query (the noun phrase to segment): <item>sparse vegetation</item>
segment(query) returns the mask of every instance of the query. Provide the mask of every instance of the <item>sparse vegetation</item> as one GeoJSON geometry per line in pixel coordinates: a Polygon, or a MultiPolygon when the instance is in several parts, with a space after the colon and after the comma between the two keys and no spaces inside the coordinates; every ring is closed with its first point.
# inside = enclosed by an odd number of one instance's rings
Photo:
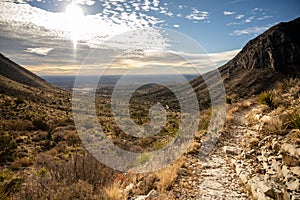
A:
{"type": "Polygon", "coordinates": [[[275,107],[274,103],[275,95],[274,91],[265,91],[267,92],[262,92],[258,97],[258,101],[261,103],[266,105],[272,108],[275,107]]]}
{"type": "Polygon", "coordinates": [[[17,146],[11,135],[7,132],[0,132],[0,164],[2,164],[13,161],[15,157],[15,151],[17,146]]]}

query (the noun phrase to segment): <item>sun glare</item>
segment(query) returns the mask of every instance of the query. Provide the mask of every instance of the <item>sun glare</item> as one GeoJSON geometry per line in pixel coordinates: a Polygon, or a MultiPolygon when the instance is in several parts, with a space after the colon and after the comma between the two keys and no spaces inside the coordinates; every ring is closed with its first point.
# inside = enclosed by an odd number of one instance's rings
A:
{"type": "Polygon", "coordinates": [[[77,42],[80,38],[82,27],[81,28],[83,19],[84,16],[81,8],[77,5],[73,3],[66,7],[65,13],[66,19],[66,25],[69,32],[70,30],[70,39],[72,40],[74,47],[75,49],[77,45],[77,42]]]}

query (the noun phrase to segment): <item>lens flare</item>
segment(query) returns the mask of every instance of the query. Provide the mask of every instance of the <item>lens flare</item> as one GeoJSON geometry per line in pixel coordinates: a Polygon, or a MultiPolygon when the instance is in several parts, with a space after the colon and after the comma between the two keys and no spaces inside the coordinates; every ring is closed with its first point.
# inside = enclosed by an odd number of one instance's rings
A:
{"type": "Polygon", "coordinates": [[[66,7],[65,13],[66,25],[67,30],[70,32],[70,39],[72,40],[74,47],[75,49],[77,45],[77,41],[80,39],[82,27],[81,27],[84,16],[81,8],[77,5],[73,3],[66,7]]]}

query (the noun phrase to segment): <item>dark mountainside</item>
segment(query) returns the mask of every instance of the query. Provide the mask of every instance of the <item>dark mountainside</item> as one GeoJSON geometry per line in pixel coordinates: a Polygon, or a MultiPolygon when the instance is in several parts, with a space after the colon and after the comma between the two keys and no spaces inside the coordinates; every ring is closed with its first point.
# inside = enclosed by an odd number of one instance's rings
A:
{"type": "Polygon", "coordinates": [[[273,87],[275,82],[279,81],[289,76],[300,76],[300,17],[290,22],[283,22],[271,28],[256,38],[248,42],[238,55],[226,64],[218,69],[223,77],[227,93],[231,94],[233,93],[241,97],[260,93],[262,90],[271,89],[268,87],[273,87]]]}
{"type": "Polygon", "coordinates": [[[15,97],[30,100],[38,100],[38,99],[42,102],[48,101],[49,95],[54,97],[65,92],[58,88],[57,88],[38,76],[7,58],[0,53],[0,94],[4,94],[15,97]]]}
{"type": "Polygon", "coordinates": [[[34,87],[45,90],[50,90],[57,89],[43,79],[26,69],[24,68],[12,61],[7,58],[0,53],[0,74],[5,77],[19,83],[29,86],[34,87]]]}

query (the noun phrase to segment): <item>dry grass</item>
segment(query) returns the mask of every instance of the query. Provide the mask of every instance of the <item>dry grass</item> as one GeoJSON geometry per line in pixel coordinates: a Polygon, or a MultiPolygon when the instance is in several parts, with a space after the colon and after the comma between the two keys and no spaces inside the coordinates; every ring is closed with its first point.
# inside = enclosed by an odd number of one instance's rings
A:
{"type": "Polygon", "coordinates": [[[104,188],[104,199],[107,200],[123,200],[127,199],[127,195],[122,188],[122,183],[119,181],[115,181],[115,182],[111,184],[111,185],[104,188]]]}
{"type": "Polygon", "coordinates": [[[156,175],[160,181],[159,181],[158,185],[160,192],[162,192],[169,189],[169,187],[173,185],[175,178],[176,180],[178,170],[179,170],[184,163],[185,162],[185,158],[186,157],[182,156],[180,158],[176,160],[173,164],[157,172],[156,171],[156,175]]]}
{"type": "Polygon", "coordinates": [[[271,120],[266,123],[265,126],[264,130],[270,133],[279,134],[284,134],[286,129],[285,129],[283,121],[278,117],[272,117],[271,120]]]}

